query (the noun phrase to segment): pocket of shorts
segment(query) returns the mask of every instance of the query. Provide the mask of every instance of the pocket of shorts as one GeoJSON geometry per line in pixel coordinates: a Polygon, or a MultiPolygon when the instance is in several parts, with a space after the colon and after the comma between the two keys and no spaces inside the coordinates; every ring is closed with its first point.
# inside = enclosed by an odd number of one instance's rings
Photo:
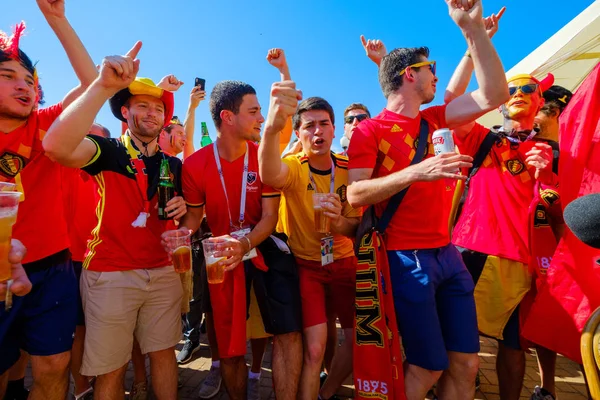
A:
{"type": "Polygon", "coordinates": [[[105,273],[106,272],[92,271],[86,271],[85,273],[86,285],[90,288],[96,287],[102,284],[105,273]]]}

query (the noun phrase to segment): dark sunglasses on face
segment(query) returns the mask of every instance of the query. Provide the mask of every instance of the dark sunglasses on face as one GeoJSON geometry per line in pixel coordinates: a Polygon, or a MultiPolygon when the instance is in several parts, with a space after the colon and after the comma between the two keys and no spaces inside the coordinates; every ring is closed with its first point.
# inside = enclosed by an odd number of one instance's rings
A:
{"type": "Polygon", "coordinates": [[[528,85],[518,86],[509,86],[509,95],[512,96],[516,94],[517,90],[522,90],[520,91],[524,94],[531,94],[538,90],[538,84],[526,84],[528,85]]]}
{"type": "Polygon", "coordinates": [[[347,124],[352,124],[354,120],[355,119],[356,119],[360,122],[368,118],[368,115],[366,114],[360,114],[358,115],[347,116],[344,118],[344,122],[347,124]]]}

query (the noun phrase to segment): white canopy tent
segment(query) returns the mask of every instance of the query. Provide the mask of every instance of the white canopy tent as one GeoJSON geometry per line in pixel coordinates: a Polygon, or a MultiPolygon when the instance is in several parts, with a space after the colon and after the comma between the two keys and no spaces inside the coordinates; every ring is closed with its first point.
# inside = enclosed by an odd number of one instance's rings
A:
{"type": "MultiPolygon", "coordinates": [[[[543,79],[547,73],[552,73],[556,79],[554,84],[562,86],[574,92],[589,73],[600,60],[600,0],[595,0],[592,4],[550,38],[512,68],[506,74],[507,78],[524,73],[531,74],[539,79],[543,79]]],[[[493,111],[480,118],[478,122],[485,126],[490,126],[502,124],[502,117],[498,111],[493,111]]]]}

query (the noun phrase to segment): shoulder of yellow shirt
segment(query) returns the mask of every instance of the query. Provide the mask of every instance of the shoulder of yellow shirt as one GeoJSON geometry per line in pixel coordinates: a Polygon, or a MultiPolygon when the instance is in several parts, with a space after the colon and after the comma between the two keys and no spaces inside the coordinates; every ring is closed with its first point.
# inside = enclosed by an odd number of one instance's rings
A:
{"type": "MultiPolygon", "coordinates": [[[[334,158],[334,162],[336,167],[344,169],[348,169],[348,157],[341,154],[332,153],[331,153],[334,158]]],[[[295,159],[302,165],[308,163],[308,156],[304,153],[298,153],[300,154],[295,154],[287,156],[286,158],[295,159]]]]}

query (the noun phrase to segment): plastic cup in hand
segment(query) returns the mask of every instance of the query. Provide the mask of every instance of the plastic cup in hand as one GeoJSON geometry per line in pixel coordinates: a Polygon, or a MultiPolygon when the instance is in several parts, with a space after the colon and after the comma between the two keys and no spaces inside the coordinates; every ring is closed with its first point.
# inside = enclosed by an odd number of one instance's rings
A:
{"type": "Polygon", "coordinates": [[[332,197],[340,197],[336,194],[324,193],[314,193],[313,196],[314,220],[315,228],[316,232],[321,233],[331,233],[330,225],[331,221],[330,218],[324,215],[325,210],[320,203],[328,201],[332,197]]]}
{"type": "Polygon", "coordinates": [[[192,263],[191,240],[191,234],[189,233],[186,234],[178,232],[177,236],[170,239],[172,241],[171,245],[173,249],[171,255],[173,262],[174,268],[177,273],[184,273],[190,270],[192,263]]]}
{"type": "Polygon", "coordinates": [[[215,254],[217,251],[218,242],[212,241],[209,239],[205,239],[202,243],[206,266],[207,274],[207,279],[209,284],[221,284],[224,280],[225,266],[218,263],[226,258],[224,257],[215,257],[215,254]]]}
{"type": "Polygon", "coordinates": [[[4,191],[2,185],[0,185],[0,282],[8,281],[11,277],[11,265],[8,259],[11,245],[12,227],[16,221],[19,202],[22,193],[13,191],[4,191]]]}

